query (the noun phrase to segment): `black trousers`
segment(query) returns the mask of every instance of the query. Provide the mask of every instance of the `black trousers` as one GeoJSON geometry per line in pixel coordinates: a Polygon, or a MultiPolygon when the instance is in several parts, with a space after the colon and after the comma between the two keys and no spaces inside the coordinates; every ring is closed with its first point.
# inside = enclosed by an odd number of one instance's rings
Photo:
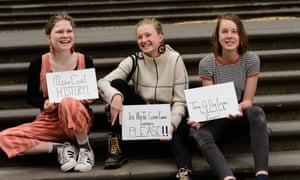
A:
{"type": "MultiPolygon", "coordinates": [[[[187,168],[191,170],[192,170],[192,165],[189,147],[189,132],[190,128],[188,124],[187,126],[186,119],[186,117],[183,117],[181,121],[181,122],[176,130],[173,134],[173,138],[172,139],[169,143],[170,149],[171,150],[176,161],[177,167],[178,169],[183,168],[187,168]]],[[[133,105],[146,104],[143,98],[134,92],[134,91],[125,80],[117,79],[111,82],[112,87],[113,87],[119,90],[123,95],[124,100],[123,103],[125,105],[133,105]]],[[[121,126],[119,123],[115,123],[115,124],[112,128],[112,136],[117,135],[121,136],[121,126]]],[[[122,148],[126,148],[126,147],[123,142],[122,148]]],[[[126,152],[126,149],[123,149],[124,152],[126,152]]]]}
{"type": "Polygon", "coordinates": [[[262,108],[257,106],[253,106],[244,110],[242,118],[231,120],[224,118],[225,119],[214,120],[209,122],[204,126],[198,130],[193,134],[195,141],[203,156],[207,160],[211,167],[217,174],[220,179],[224,179],[224,177],[229,176],[233,176],[233,173],[228,165],[226,160],[221,151],[219,147],[224,143],[229,141],[234,140],[239,137],[246,134],[250,134],[252,151],[253,155],[255,168],[256,172],[262,170],[268,171],[268,162],[269,142],[267,129],[266,118],[265,114],[262,108]]]}

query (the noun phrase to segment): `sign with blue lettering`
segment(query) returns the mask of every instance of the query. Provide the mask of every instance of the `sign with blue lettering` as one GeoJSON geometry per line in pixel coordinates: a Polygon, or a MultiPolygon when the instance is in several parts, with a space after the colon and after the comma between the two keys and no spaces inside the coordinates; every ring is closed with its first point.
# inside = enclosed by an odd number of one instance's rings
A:
{"type": "Polygon", "coordinates": [[[151,140],[166,139],[171,138],[171,134],[170,130],[171,126],[171,112],[169,104],[153,104],[149,105],[123,105],[122,122],[122,140],[151,140]]]}
{"type": "Polygon", "coordinates": [[[48,90],[49,102],[59,102],[65,97],[73,97],[80,100],[83,99],[95,99],[99,98],[97,84],[95,69],[93,68],[89,68],[87,69],[71,71],[55,72],[47,73],[46,76],[47,86],[48,90]]]}
{"type": "Polygon", "coordinates": [[[226,83],[218,84],[213,85],[195,88],[185,90],[186,101],[190,119],[200,122],[201,121],[206,121],[218,119],[228,117],[229,114],[235,115],[239,113],[238,103],[234,86],[233,82],[226,83]]]}

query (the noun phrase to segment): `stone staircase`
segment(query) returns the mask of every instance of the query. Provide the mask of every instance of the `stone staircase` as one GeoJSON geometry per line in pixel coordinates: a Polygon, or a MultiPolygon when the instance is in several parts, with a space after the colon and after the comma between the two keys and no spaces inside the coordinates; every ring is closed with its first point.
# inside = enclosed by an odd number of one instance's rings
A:
{"type": "Polygon", "coordinates": [[[288,16],[299,17],[300,13],[300,2],[295,0],[291,1],[267,0],[248,0],[230,1],[214,0],[210,1],[204,0],[190,0],[186,1],[178,0],[129,0],[99,1],[95,0],[79,1],[55,0],[51,1],[41,1],[23,0],[19,1],[1,0],[0,15],[0,28],[3,29],[34,28],[38,28],[44,25],[44,21],[48,18],[50,13],[63,10],[69,12],[76,20],[79,26],[110,26],[134,24],[143,17],[155,17],[166,23],[172,23],[180,21],[186,21],[209,20],[214,19],[218,14],[226,12],[231,12],[239,14],[242,18],[254,18],[276,16],[288,16]]]}
{"type": "MultiPolygon", "coordinates": [[[[79,0],[73,2],[52,0],[54,1],[0,0],[0,36],[0,130],[5,128],[32,121],[39,111],[27,105],[24,99],[26,88],[27,68],[31,59],[47,51],[48,47],[42,29],[50,13],[60,10],[65,10],[75,17],[78,25],[75,31],[76,35],[76,49],[92,56],[96,65],[97,77],[100,78],[109,72],[126,56],[133,53],[138,49],[135,43],[133,24],[143,17],[157,17],[165,23],[164,28],[166,42],[181,53],[188,69],[190,81],[190,87],[198,87],[201,83],[197,74],[199,60],[210,51],[210,36],[216,24],[206,20],[215,19],[219,13],[228,12],[235,12],[245,19],[245,24],[250,40],[250,49],[256,51],[260,55],[262,72],[260,78],[255,103],[264,107],[268,121],[270,144],[270,169],[271,179],[278,180],[288,179],[294,180],[299,179],[300,158],[297,157],[300,152],[299,138],[300,134],[300,80],[300,45],[299,40],[300,18],[297,18],[300,5],[298,1],[229,1],[206,1],[202,0],[194,1],[165,0],[161,1],[151,0],[101,1],[89,0],[84,2],[79,0]],[[258,19],[251,18],[265,17],[276,16],[276,18],[258,19]]],[[[112,170],[103,170],[103,164],[107,151],[108,122],[105,117],[103,102],[100,100],[92,106],[95,116],[95,121],[91,136],[91,143],[96,154],[96,167],[90,173],[60,173],[55,156],[46,154],[34,157],[20,157],[9,160],[3,157],[0,163],[0,173],[1,179],[139,179],[173,179],[176,171],[175,163],[168,152],[164,143],[148,141],[144,142],[129,142],[130,156],[129,162],[120,169],[112,170]]],[[[226,145],[223,150],[232,168],[239,179],[253,179],[253,161],[250,151],[249,138],[245,137],[238,141],[226,145]]],[[[196,179],[216,179],[206,162],[196,150],[191,138],[194,172],[196,179]]]]}

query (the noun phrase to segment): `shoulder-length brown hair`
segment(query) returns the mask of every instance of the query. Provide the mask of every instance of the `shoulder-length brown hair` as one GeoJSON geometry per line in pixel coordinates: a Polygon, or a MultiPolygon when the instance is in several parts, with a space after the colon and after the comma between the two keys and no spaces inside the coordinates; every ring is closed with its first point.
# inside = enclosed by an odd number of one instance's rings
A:
{"type": "Polygon", "coordinates": [[[229,14],[226,14],[218,16],[217,20],[217,24],[214,32],[211,39],[212,46],[212,50],[215,55],[221,56],[222,54],[222,49],[221,45],[219,41],[219,37],[220,21],[224,19],[229,20],[235,23],[237,27],[238,33],[240,40],[240,42],[238,48],[238,54],[244,54],[248,49],[248,37],[247,35],[243,24],[238,16],[233,14],[227,13],[229,14]]]}

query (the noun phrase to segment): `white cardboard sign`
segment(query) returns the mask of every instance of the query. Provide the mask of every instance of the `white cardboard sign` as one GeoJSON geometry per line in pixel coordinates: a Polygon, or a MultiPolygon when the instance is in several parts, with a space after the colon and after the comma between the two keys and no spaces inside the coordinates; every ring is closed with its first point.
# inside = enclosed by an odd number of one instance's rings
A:
{"type": "Polygon", "coordinates": [[[59,102],[65,97],[73,97],[80,100],[83,99],[95,99],[99,98],[97,86],[96,74],[94,68],[89,68],[87,69],[71,71],[55,72],[47,73],[46,76],[47,86],[48,90],[49,102],[59,102]]]}
{"type": "Polygon", "coordinates": [[[185,90],[186,101],[189,113],[190,119],[197,121],[206,121],[218,119],[228,117],[229,114],[235,114],[239,113],[238,103],[234,86],[233,82],[225,83],[207,86],[189,89],[185,90]]]}
{"type": "Polygon", "coordinates": [[[123,105],[122,124],[122,140],[151,140],[167,138],[171,138],[170,128],[171,126],[171,115],[170,104],[153,104],[149,105],[123,105]]]}

